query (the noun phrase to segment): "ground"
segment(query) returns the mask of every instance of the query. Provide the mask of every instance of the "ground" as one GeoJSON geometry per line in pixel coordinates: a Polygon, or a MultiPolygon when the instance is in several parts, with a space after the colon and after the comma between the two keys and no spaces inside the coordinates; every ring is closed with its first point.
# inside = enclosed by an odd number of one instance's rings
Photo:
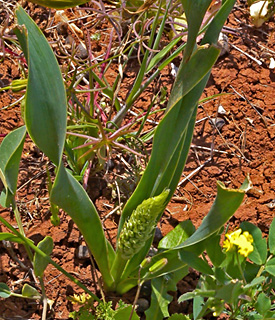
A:
{"type": "MultiPolygon", "coordinates": [[[[239,188],[246,176],[250,176],[253,187],[247,194],[242,204],[230,221],[230,228],[237,228],[242,220],[254,223],[266,234],[274,215],[275,199],[275,153],[274,148],[275,126],[274,90],[275,86],[275,76],[274,69],[269,68],[270,58],[275,57],[274,21],[272,20],[257,29],[251,25],[247,8],[244,1],[238,1],[227,22],[225,32],[229,39],[229,51],[219,58],[215,65],[203,95],[201,99],[213,97],[199,105],[195,130],[190,152],[179,187],[159,224],[162,235],[166,234],[181,221],[189,219],[198,227],[202,219],[208,212],[215,198],[217,190],[216,183],[219,179],[229,188],[239,188]]],[[[27,236],[37,243],[48,234],[54,238],[54,249],[52,258],[78,279],[95,292],[99,290],[96,279],[99,275],[89,261],[77,253],[84,243],[80,234],[73,222],[65,213],[61,212],[61,224],[57,227],[51,226],[46,183],[47,178],[46,167],[53,174],[53,166],[27,137],[20,167],[17,203],[22,216],[27,236]]],[[[119,211],[103,218],[119,204],[111,196],[107,183],[114,181],[114,177],[121,177],[119,187],[123,191],[123,181],[129,178],[127,170],[132,160],[115,152],[107,169],[90,178],[89,184],[90,196],[94,200],[103,220],[107,235],[114,244],[119,211]]],[[[66,319],[73,306],[65,297],[81,291],[53,267],[49,266],[46,271],[45,282],[48,297],[54,301],[51,319],[66,319]]],[[[24,264],[20,268],[8,248],[4,244],[0,244],[0,282],[6,282],[13,290],[20,290],[24,281],[31,281],[27,258],[23,248],[15,246],[12,252],[24,264]]],[[[19,99],[21,95],[8,90],[0,93],[0,140],[9,132],[23,124],[19,99]]],[[[0,319],[39,319],[42,309],[38,304],[16,298],[10,298],[6,300],[0,300],[0,319]]],[[[0,65],[0,86],[4,87],[21,76],[17,58],[7,51],[0,65]]],[[[38,23],[46,25],[45,34],[50,33],[47,29],[51,20],[47,10],[32,5],[28,8],[38,23]],[[45,22],[45,14],[49,21],[45,22]]],[[[198,275],[193,272],[179,283],[175,298],[196,285],[198,275]]],[[[120,95],[124,97],[138,67],[136,58],[129,65],[125,72],[128,81],[122,88],[120,95]]],[[[169,65],[164,71],[159,79],[161,86],[170,89],[174,79],[169,65]]],[[[150,88],[135,105],[135,110],[145,110],[151,102],[147,95],[154,90],[150,88]]],[[[170,311],[185,312],[190,311],[190,305],[173,302],[170,311]]],[[[0,207],[0,214],[16,226],[14,215],[6,209],[0,207]]],[[[92,46],[96,55],[104,51],[104,46],[95,40],[92,46]]],[[[0,21],[3,27],[7,14],[6,9],[0,9],[0,21]]],[[[134,296],[134,291],[123,297],[125,301],[131,302],[134,296]]],[[[108,75],[110,81],[116,71],[111,69],[108,75]]],[[[126,197],[132,191],[125,190],[126,197]]],[[[106,35],[105,44],[110,39],[106,35]]],[[[132,187],[127,180],[125,185],[132,187]]],[[[113,301],[118,297],[110,296],[113,301]]],[[[174,64],[180,63],[178,58],[174,64]]],[[[146,148],[150,151],[150,144],[146,148]]]]}

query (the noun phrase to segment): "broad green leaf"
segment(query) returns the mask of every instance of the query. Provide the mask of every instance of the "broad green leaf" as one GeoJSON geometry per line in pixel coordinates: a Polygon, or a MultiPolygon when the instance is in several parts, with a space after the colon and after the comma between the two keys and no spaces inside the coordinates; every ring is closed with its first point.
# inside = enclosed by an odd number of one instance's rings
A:
{"type": "Polygon", "coordinates": [[[261,276],[259,277],[254,278],[251,282],[244,286],[245,291],[247,289],[249,289],[262,283],[267,279],[263,276],[261,276]]]}
{"type": "Polygon", "coordinates": [[[199,319],[199,315],[202,311],[204,304],[205,303],[204,300],[203,296],[202,296],[198,295],[200,296],[195,296],[193,302],[193,314],[194,320],[195,320],[199,319]]]}
{"type": "Polygon", "coordinates": [[[167,109],[168,110],[174,106],[204,78],[212,67],[218,57],[220,50],[213,46],[203,46],[198,48],[194,53],[190,60],[186,63],[181,65],[178,71],[176,78],[169,100],[168,104],[167,109]],[[193,71],[196,70],[196,72],[193,71]]]}
{"type": "Polygon", "coordinates": [[[185,13],[188,25],[188,38],[187,45],[185,51],[183,60],[186,61],[189,59],[193,51],[195,45],[199,30],[201,26],[203,19],[208,8],[211,3],[211,0],[203,0],[205,1],[197,0],[181,0],[184,9],[184,13],[185,13]]]}
{"type": "Polygon", "coordinates": [[[269,298],[264,294],[266,293],[261,292],[258,297],[257,302],[256,301],[255,307],[259,314],[263,315],[263,316],[270,310],[271,306],[271,302],[269,298]]]}
{"type": "Polygon", "coordinates": [[[9,241],[19,243],[24,243],[24,241],[15,235],[11,233],[5,232],[1,232],[0,235],[0,241],[5,240],[5,241],[9,241]]]}
{"type": "Polygon", "coordinates": [[[270,226],[269,231],[268,242],[270,253],[274,255],[275,253],[275,220],[274,218],[270,226]]]}
{"type": "MultiPolygon", "coordinates": [[[[33,266],[35,275],[41,277],[43,277],[44,272],[46,268],[49,263],[48,259],[45,259],[44,257],[37,253],[35,253],[34,258],[33,266]]],[[[53,247],[53,240],[50,236],[46,236],[45,238],[38,243],[37,247],[42,251],[48,256],[52,253],[53,247]]]]}
{"type": "Polygon", "coordinates": [[[219,289],[216,292],[216,293],[215,297],[224,300],[226,304],[227,303],[231,304],[236,303],[240,294],[243,293],[242,282],[240,281],[236,281],[238,282],[231,282],[223,286],[219,289]]]}
{"type": "Polygon", "coordinates": [[[179,253],[180,259],[189,266],[203,274],[208,274],[212,275],[213,273],[213,271],[206,261],[205,261],[197,256],[195,253],[186,251],[187,252],[183,252],[183,251],[179,253]]]}
{"type": "MultiPolygon", "coordinates": [[[[130,305],[124,308],[117,310],[115,314],[114,315],[114,320],[123,320],[130,319],[130,316],[132,311],[132,306],[130,305]]],[[[140,319],[134,310],[132,317],[131,318],[133,320],[138,320],[140,319]]]]}
{"type": "Polygon", "coordinates": [[[4,283],[0,283],[0,297],[2,298],[6,298],[10,297],[12,293],[11,292],[8,286],[4,283]]]}
{"type": "Polygon", "coordinates": [[[34,298],[39,299],[41,296],[41,294],[33,287],[28,284],[24,284],[24,285],[22,289],[22,295],[27,298],[34,298]]]}
{"type": "Polygon", "coordinates": [[[90,250],[93,255],[107,285],[111,285],[113,280],[110,274],[110,268],[114,259],[114,251],[110,244],[105,237],[101,222],[97,212],[92,202],[83,188],[73,176],[66,170],[62,164],[61,164],[58,169],[56,178],[51,192],[50,199],[53,203],[66,211],[71,217],[78,227],[86,242],[90,250]]]}
{"type": "Polygon", "coordinates": [[[213,265],[217,267],[221,265],[221,264],[225,258],[225,254],[222,251],[222,249],[220,243],[220,235],[215,235],[211,237],[210,237],[206,245],[206,251],[213,265]]]}
{"type": "Polygon", "coordinates": [[[265,238],[262,238],[262,233],[260,229],[254,225],[248,222],[245,221],[240,224],[240,229],[241,227],[242,231],[247,231],[252,235],[253,239],[253,246],[254,248],[253,252],[249,254],[249,259],[256,264],[261,265],[265,263],[266,262],[267,254],[267,242],[265,238]]]}
{"type": "Polygon", "coordinates": [[[261,266],[255,264],[248,261],[247,262],[246,260],[244,273],[247,283],[252,282],[253,280],[257,275],[261,266]]]}
{"type": "Polygon", "coordinates": [[[266,271],[273,276],[275,276],[275,258],[271,258],[273,259],[268,260],[265,266],[265,271],[266,271]]]}
{"type": "Polygon", "coordinates": [[[26,42],[28,45],[28,51],[24,53],[28,60],[28,80],[25,105],[25,121],[28,132],[32,139],[41,150],[57,165],[58,165],[62,155],[66,132],[66,116],[67,112],[66,93],[58,63],[52,50],[41,30],[37,26],[34,22],[25,12],[20,6],[16,11],[17,20],[20,25],[24,25],[28,32],[27,35],[28,41],[23,41],[24,35],[21,33],[19,40],[22,45],[22,48],[26,50],[26,42]]]}
{"type": "Polygon", "coordinates": [[[159,249],[168,249],[176,247],[178,245],[183,242],[188,238],[195,232],[195,228],[191,221],[192,220],[186,220],[181,222],[172,230],[164,237],[163,237],[159,243],[158,248],[159,249]]]}
{"type": "Polygon", "coordinates": [[[179,303],[192,299],[199,295],[200,296],[207,298],[212,297],[214,297],[216,293],[216,290],[206,290],[196,289],[191,292],[188,292],[181,295],[178,300],[179,303]]]}
{"type": "Polygon", "coordinates": [[[219,182],[217,184],[218,191],[217,196],[209,212],[202,222],[200,226],[193,235],[180,245],[176,247],[176,249],[185,248],[206,239],[213,234],[219,230],[228,220],[235,212],[241,204],[245,194],[245,192],[249,187],[250,182],[247,177],[244,183],[240,189],[235,190],[226,188],[223,183],[219,182]]]}
{"type": "Polygon", "coordinates": [[[23,148],[26,132],[26,128],[27,127],[23,126],[9,133],[3,140],[0,146],[0,155],[1,153],[0,162],[0,177],[4,185],[5,189],[5,194],[3,197],[1,204],[5,207],[9,206],[13,200],[16,191],[19,166],[23,148]]]}
{"type": "Polygon", "coordinates": [[[178,271],[158,278],[152,279],[151,283],[152,287],[151,301],[150,308],[145,312],[146,316],[146,319],[155,320],[161,320],[169,316],[168,307],[169,303],[171,302],[173,298],[167,291],[176,291],[177,289],[176,285],[178,281],[182,279],[186,274],[186,270],[180,270],[178,271]]]}

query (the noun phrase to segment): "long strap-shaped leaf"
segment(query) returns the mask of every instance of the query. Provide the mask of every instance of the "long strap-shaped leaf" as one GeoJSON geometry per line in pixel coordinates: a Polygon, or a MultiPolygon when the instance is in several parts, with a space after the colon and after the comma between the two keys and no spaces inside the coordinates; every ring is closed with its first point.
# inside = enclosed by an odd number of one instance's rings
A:
{"type": "Polygon", "coordinates": [[[16,32],[26,57],[28,57],[29,71],[25,110],[25,120],[28,132],[33,140],[37,145],[58,167],[57,174],[50,197],[51,201],[66,211],[72,218],[82,233],[102,273],[104,279],[109,286],[112,281],[109,270],[114,256],[114,252],[111,246],[105,237],[103,229],[97,212],[92,202],[87,195],[85,191],[75,178],[71,175],[65,169],[62,162],[62,156],[66,132],[66,119],[67,113],[66,94],[61,73],[56,59],[46,39],[43,34],[33,21],[20,6],[16,12],[19,24],[24,25],[29,33],[24,32],[24,27],[18,28],[16,32]]]}
{"type": "Polygon", "coordinates": [[[0,146],[0,178],[4,184],[5,190],[2,191],[1,196],[0,202],[3,207],[9,207],[13,200],[16,192],[19,167],[19,163],[21,158],[26,131],[26,127],[23,126],[9,133],[3,140],[0,146]]]}
{"type": "MultiPolygon", "coordinates": [[[[170,107],[168,112],[158,127],[155,134],[151,158],[143,176],[138,186],[132,196],[127,203],[123,211],[119,228],[119,233],[125,220],[129,217],[134,209],[145,199],[161,193],[164,188],[169,188],[172,195],[180,178],[189,150],[189,142],[191,141],[193,130],[190,119],[195,116],[197,102],[207,82],[210,73],[206,72],[204,77],[195,87],[191,86],[189,91],[183,90],[186,81],[191,83],[192,79],[185,79],[185,72],[180,72],[180,76],[177,77],[171,97],[172,102],[168,102],[170,107]],[[182,93],[178,93],[177,90],[182,93]]],[[[236,0],[226,0],[221,9],[209,25],[210,31],[205,36],[209,43],[215,43],[222,27],[236,0]]],[[[205,59],[197,60],[197,69],[206,64],[210,70],[216,59],[219,51],[215,48],[211,47],[202,51],[206,53],[205,59]],[[211,51],[211,56],[206,55],[211,51]]],[[[127,276],[132,272],[134,267],[146,253],[150,245],[150,240],[145,245],[143,250],[130,261],[121,281],[125,283],[127,276]]],[[[187,63],[193,63],[195,56],[198,54],[198,50],[187,63]]],[[[195,7],[190,6],[189,10],[196,9],[195,7]]],[[[175,259],[172,253],[170,259],[175,259]]],[[[181,70],[187,67],[182,66],[181,70]]],[[[129,283],[134,283],[130,279],[129,283]]],[[[223,226],[220,223],[219,227],[223,226]]]]}
{"type": "MultiPolygon", "coordinates": [[[[198,78],[194,76],[194,85],[188,85],[189,93],[185,89],[179,90],[183,95],[178,94],[173,105],[160,123],[155,134],[152,153],[150,160],[141,180],[134,193],[127,203],[123,211],[119,227],[121,228],[125,220],[132,212],[143,200],[161,193],[165,188],[169,188],[173,194],[175,187],[174,173],[177,172],[177,181],[180,177],[178,167],[182,170],[184,166],[185,161],[179,162],[179,158],[186,160],[189,150],[189,146],[184,143],[190,120],[193,115],[196,108],[197,102],[201,95],[207,79],[201,80],[198,84],[198,78]],[[186,149],[182,150],[183,144],[186,149]],[[173,186],[170,184],[173,180],[173,186]]],[[[189,70],[189,63],[198,68],[202,67],[205,73],[201,74],[202,79],[208,73],[218,56],[219,50],[214,47],[199,50],[196,55],[187,64],[186,70],[189,70]]],[[[185,82],[191,84],[193,80],[189,80],[192,76],[188,71],[185,75],[184,71],[181,78],[177,78],[176,87],[184,86],[185,82]]],[[[188,131],[192,134],[193,126],[191,126],[188,131]]]]}
{"type": "Polygon", "coordinates": [[[183,61],[185,62],[191,57],[193,49],[196,43],[196,39],[204,17],[207,10],[211,2],[211,0],[181,0],[187,20],[188,26],[188,39],[186,48],[184,54],[183,61]]]}

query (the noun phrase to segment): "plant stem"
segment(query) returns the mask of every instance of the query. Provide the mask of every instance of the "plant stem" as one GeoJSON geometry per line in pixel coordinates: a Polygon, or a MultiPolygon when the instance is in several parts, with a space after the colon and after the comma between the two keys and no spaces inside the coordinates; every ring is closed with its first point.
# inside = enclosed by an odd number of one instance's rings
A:
{"type": "Polygon", "coordinates": [[[247,284],[243,271],[240,263],[239,256],[238,252],[236,252],[237,258],[238,267],[241,274],[243,280],[245,284],[247,284]]]}
{"type": "MultiPolygon", "coordinates": [[[[14,211],[15,217],[18,227],[20,234],[25,237],[25,233],[23,227],[22,221],[21,219],[21,215],[15,202],[15,200],[14,199],[12,206],[14,211]]],[[[29,246],[26,244],[25,243],[25,248],[27,253],[30,260],[33,261],[33,255],[31,251],[29,246]]]]}
{"type": "Polygon", "coordinates": [[[113,265],[111,269],[111,275],[113,276],[114,280],[114,288],[111,289],[115,289],[117,284],[119,283],[121,276],[123,272],[128,261],[128,258],[127,260],[123,258],[122,259],[121,253],[118,251],[116,254],[116,256],[113,265]]]}
{"type": "Polygon", "coordinates": [[[38,277],[40,283],[42,294],[43,308],[42,315],[41,319],[44,320],[46,320],[47,314],[47,298],[45,289],[43,279],[40,277],[38,277]]]}

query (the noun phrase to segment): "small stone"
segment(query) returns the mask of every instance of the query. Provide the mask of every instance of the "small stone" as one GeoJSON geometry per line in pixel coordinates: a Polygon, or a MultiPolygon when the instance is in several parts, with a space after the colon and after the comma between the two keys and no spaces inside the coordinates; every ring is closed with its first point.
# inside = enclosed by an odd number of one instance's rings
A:
{"type": "Polygon", "coordinates": [[[220,55],[218,56],[222,56],[229,52],[229,47],[228,38],[225,34],[221,32],[219,35],[218,41],[217,43],[221,50],[220,55]]]}
{"type": "Polygon", "coordinates": [[[153,239],[154,244],[158,244],[159,242],[163,237],[162,233],[160,229],[161,228],[156,227],[155,231],[154,240],[153,239]]]}
{"type": "Polygon", "coordinates": [[[223,129],[222,128],[225,124],[225,120],[223,118],[217,117],[218,118],[214,118],[210,119],[210,122],[211,126],[215,127],[219,130],[223,129]]]}
{"type": "Polygon", "coordinates": [[[273,57],[270,58],[269,69],[274,69],[275,67],[275,61],[273,57]]]}
{"type": "Polygon", "coordinates": [[[81,260],[86,260],[90,259],[89,251],[88,247],[84,245],[81,245],[77,248],[76,253],[76,257],[81,260]]]}
{"type": "Polygon", "coordinates": [[[68,24],[65,22],[59,22],[57,25],[56,29],[57,29],[58,34],[66,36],[68,33],[68,24]]]}
{"type": "Polygon", "coordinates": [[[146,311],[149,307],[149,302],[148,300],[144,298],[141,298],[137,300],[136,307],[136,311],[141,313],[142,312],[146,311]]]}
{"type": "Polygon", "coordinates": [[[72,47],[74,43],[75,42],[73,37],[70,35],[68,35],[65,40],[65,45],[72,47]]]}
{"type": "Polygon", "coordinates": [[[266,204],[266,205],[269,209],[273,209],[275,206],[275,199],[270,202],[271,203],[266,204]]]}
{"type": "Polygon", "coordinates": [[[222,105],[219,105],[218,109],[218,113],[223,115],[226,114],[226,111],[222,105]]]}
{"type": "Polygon", "coordinates": [[[86,59],[88,57],[88,53],[86,47],[81,43],[80,43],[77,48],[77,52],[76,54],[79,58],[84,59],[86,59]]]}
{"type": "Polygon", "coordinates": [[[148,280],[144,282],[141,288],[140,293],[140,297],[146,298],[144,297],[149,297],[151,296],[152,288],[151,284],[151,280],[148,280]]]}

